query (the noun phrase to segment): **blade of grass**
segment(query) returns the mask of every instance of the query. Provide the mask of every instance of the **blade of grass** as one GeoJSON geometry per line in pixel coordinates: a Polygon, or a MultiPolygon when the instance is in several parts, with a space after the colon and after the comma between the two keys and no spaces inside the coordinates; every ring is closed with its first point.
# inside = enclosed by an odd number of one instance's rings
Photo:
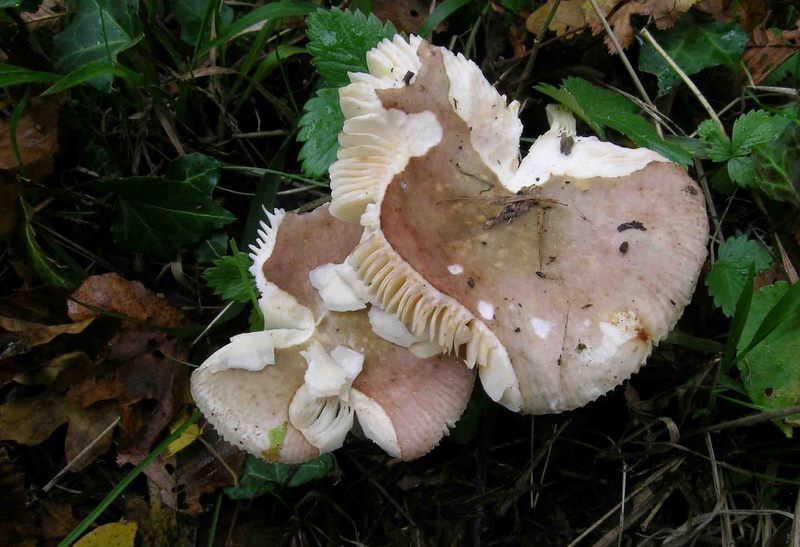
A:
{"type": "Polygon", "coordinates": [[[751,341],[736,357],[735,362],[739,361],[750,351],[768,336],[782,323],[787,320],[791,315],[797,311],[800,306],[800,283],[795,283],[769,312],[762,321],[751,341]]]}
{"type": "Polygon", "coordinates": [[[50,87],[43,92],[40,96],[45,96],[59,93],[100,76],[109,75],[117,76],[125,79],[136,85],[141,84],[142,79],[141,75],[129,69],[118,64],[110,64],[105,61],[99,61],[76,69],[61,78],[50,87]]]}
{"type": "Polygon", "coordinates": [[[17,136],[17,125],[27,105],[30,95],[30,88],[28,88],[20,101],[13,108],[9,121],[9,133],[12,150],[16,161],[19,167],[20,172],[24,177],[25,175],[24,165],[19,150],[17,136]]]}
{"type": "Polygon", "coordinates": [[[196,62],[205,33],[208,27],[209,21],[216,5],[219,6],[219,0],[207,0],[200,26],[194,45],[191,65],[192,69],[196,66],[196,62]]]}
{"type": "Polygon", "coordinates": [[[755,264],[751,263],[749,269],[748,276],[743,289],[737,301],[731,325],[727,342],[721,363],[721,369],[722,373],[727,373],[735,361],[737,346],[743,332],[744,328],[749,312],[753,294],[753,281],[755,273],[755,264]]]}
{"type": "Polygon", "coordinates": [[[23,83],[48,83],[56,80],[62,76],[55,73],[36,71],[12,65],[4,64],[0,64],[0,87],[22,84],[23,83]]]}
{"type": "Polygon", "coordinates": [[[267,168],[260,168],[247,166],[231,165],[223,165],[222,170],[257,176],[262,176],[266,174],[275,174],[290,180],[295,180],[322,188],[329,189],[329,185],[327,183],[311,179],[298,175],[278,170],[267,168]]]}
{"type": "Polygon", "coordinates": [[[456,11],[470,3],[470,0],[445,0],[430,14],[419,28],[417,34],[425,39],[430,38],[432,31],[456,11]]]}
{"type": "Polygon", "coordinates": [[[58,547],[67,547],[76,541],[125,490],[131,482],[135,479],[167,449],[170,444],[181,436],[188,428],[199,420],[201,416],[200,410],[196,410],[190,417],[168,436],[121,480],[85,519],[78,524],[58,545],[58,547]]]}
{"type": "Polygon", "coordinates": [[[244,77],[248,75],[257,61],[259,56],[265,47],[267,41],[274,30],[278,20],[271,20],[266,23],[257,34],[239,70],[235,81],[231,91],[231,96],[236,95],[237,91],[244,81],[244,77]]]}
{"type": "Polygon", "coordinates": [[[289,16],[302,16],[307,15],[319,7],[309,3],[284,0],[262,6],[253,10],[237,20],[220,32],[216,38],[208,43],[200,50],[199,54],[205,54],[211,49],[216,47],[231,40],[254,25],[272,19],[281,18],[289,16]]]}

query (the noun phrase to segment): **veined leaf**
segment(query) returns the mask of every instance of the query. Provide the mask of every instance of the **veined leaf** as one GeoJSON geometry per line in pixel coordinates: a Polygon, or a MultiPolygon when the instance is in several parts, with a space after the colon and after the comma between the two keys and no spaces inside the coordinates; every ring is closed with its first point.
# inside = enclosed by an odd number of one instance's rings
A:
{"type": "Polygon", "coordinates": [[[344,118],[339,105],[339,99],[338,88],[324,88],[317,91],[316,95],[307,102],[304,108],[304,113],[299,122],[298,140],[304,143],[299,154],[303,171],[306,175],[316,177],[327,175],[330,165],[335,161],[338,148],[338,135],[342,130],[344,118]]]}
{"type": "Polygon", "coordinates": [[[255,281],[249,271],[251,260],[245,252],[238,252],[233,255],[229,255],[213,261],[214,265],[206,270],[203,275],[214,292],[225,300],[240,302],[248,302],[254,294],[255,281]]]}
{"type": "Polygon", "coordinates": [[[120,196],[115,206],[115,218],[111,230],[115,243],[123,250],[145,252],[164,259],[171,258],[180,246],[198,241],[211,232],[233,222],[235,217],[210,199],[207,194],[186,183],[149,177],[136,177],[100,182],[95,185],[100,191],[113,192],[120,196]]]}
{"type": "Polygon", "coordinates": [[[197,43],[201,30],[208,34],[210,29],[210,25],[203,29],[203,19],[206,8],[210,1],[219,6],[219,15],[226,28],[233,21],[234,15],[233,9],[225,3],[218,0],[170,0],[170,8],[173,14],[178,21],[181,27],[181,39],[186,43],[193,46],[197,43]]]}
{"type": "Polygon", "coordinates": [[[165,171],[165,177],[170,180],[181,181],[193,186],[197,190],[209,196],[216,187],[220,177],[221,169],[220,163],[215,159],[200,153],[190,153],[182,156],[171,162],[167,167],[165,171]]]}
{"type": "MultiPolygon", "coordinates": [[[[53,52],[52,59],[56,68],[63,72],[71,72],[79,68],[101,61],[111,65],[115,64],[119,53],[135,44],[132,34],[134,24],[129,10],[136,6],[138,2],[122,1],[79,0],[76,15],[64,30],[53,37],[53,52]]],[[[101,90],[109,90],[112,75],[106,74],[91,80],[92,85],[101,90]]]]}
{"type": "Polygon", "coordinates": [[[753,151],[755,178],[755,185],[768,196],[773,199],[800,205],[800,125],[795,122],[790,122],[785,118],[787,123],[786,127],[775,141],[764,145],[756,146],[753,151]]]}
{"type": "MultiPolygon", "coordinates": [[[[673,28],[652,33],[658,42],[681,69],[688,75],[695,74],[706,68],[721,65],[725,66],[737,72],[748,38],[747,33],[734,23],[725,24],[718,21],[700,22],[689,14],[680,19],[673,28]]],[[[674,71],[650,45],[644,44],[640,53],[639,67],[642,71],[657,75],[660,96],[669,92],[680,82],[680,78],[674,71]]]]}
{"type": "Polygon", "coordinates": [[[332,470],[334,466],[333,459],[330,454],[324,454],[315,459],[298,465],[279,463],[269,463],[259,458],[249,455],[246,461],[242,477],[238,486],[225,489],[226,494],[233,499],[251,499],[258,496],[276,491],[280,487],[295,487],[327,476],[332,470]]]}
{"type": "MultiPolygon", "coordinates": [[[[797,357],[800,353],[800,283],[790,288],[784,281],[763,288],[754,295],[749,314],[738,344],[740,358],[738,364],[744,386],[751,400],[766,411],[783,409],[800,404],[800,361],[797,357]]],[[[788,420],[775,423],[788,435],[792,432],[788,420]]]]}
{"type": "Polygon", "coordinates": [[[716,306],[720,307],[726,316],[731,317],[735,310],[736,304],[746,283],[746,278],[749,267],[753,265],[756,273],[768,267],[772,261],[768,251],[757,241],[749,239],[745,236],[728,238],[719,248],[718,260],[706,277],[706,284],[716,306]]]}
{"type": "Polygon", "coordinates": [[[352,12],[334,8],[329,10],[318,10],[308,16],[308,49],[314,59],[312,61],[327,86],[338,87],[349,84],[348,72],[367,72],[366,53],[383,39],[393,37],[397,30],[390,22],[384,25],[374,15],[366,16],[360,12],[352,12]]]}

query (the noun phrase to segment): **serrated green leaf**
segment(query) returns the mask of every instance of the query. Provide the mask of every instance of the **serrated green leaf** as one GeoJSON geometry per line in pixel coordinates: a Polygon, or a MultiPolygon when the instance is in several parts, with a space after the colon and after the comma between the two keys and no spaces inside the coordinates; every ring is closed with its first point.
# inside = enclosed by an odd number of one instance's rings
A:
{"type": "MultiPolygon", "coordinates": [[[[118,54],[136,43],[132,36],[134,21],[128,9],[139,4],[135,2],[101,0],[79,0],[76,15],[64,29],[53,37],[53,49],[52,60],[58,71],[71,72],[81,67],[104,60],[107,64],[115,65],[118,54]]],[[[107,91],[110,87],[112,75],[108,74],[91,80],[91,84],[101,90],[107,91]]]]}
{"type": "Polygon", "coordinates": [[[719,125],[714,120],[706,120],[698,126],[697,133],[701,140],[705,145],[706,152],[711,160],[715,162],[720,162],[727,161],[731,156],[731,142],[727,135],[725,135],[719,125]]]}
{"type": "Polygon", "coordinates": [[[206,193],[199,191],[190,184],[150,177],[135,177],[95,183],[95,187],[102,192],[114,192],[120,196],[115,206],[115,218],[110,232],[117,246],[126,251],[144,252],[165,259],[171,258],[180,246],[198,241],[211,232],[233,222],[235,217],[210,199],[206,193]]]}
{"type": "MultiPolygon", "coordinates": [[[[766,411],[783,409],[800,404],[800,361],[797,357],[800,353],[800,311],[795,303],[793,308],[789,308],[769,334],[748,352],[738,363],[742,381],[746,390],[752,401],[766,411]]],[[[738,344],[739,351],[743,353],[756,337],[763,323],[785,299],[790,290],[789,286],[783,281],[763,288],[754,295],[747,321],[738,344]]],[[[785,421],[776,424],[788,434],[791,430],[789,424],[785,421]]],[[[800,293],[798,285],[792,288],[796,293],[800,293]]]]}
{"type": "MultiPolygon", "coordinates": [[[[219,7],[219,16],[226,27],[232,23],[234,16],[233,9],[225,3],[218,0],[170,0],[170,8],[181,27],[181,32],[180,36],[183,41],[189,45],[193,46],[197,43],[201,29],[203,25],[203,17],[209,1],[216,3],[219,7]]],[[[208,32],[210,29],[206,27],[205,31],[208,32]]]]}
{"type": "Polygon", "coordinates": [[[58,74],[47,72],[36,71],[12,65],[4,64],[0,64],[0,87],[3,87],[25,83],[49,83],[62,77],[58,74]]]}
{"type": "Polygon", "coordinates": [[[304,143],[298,156],[302,163],[302,170],[307,176],[318,177],[327,175],[329,166],[335,161],[338,147],[338,135],[342,130],[344,118],[339,105],[338,88],[324,88],[317,91],[316,95],[307,102],[304,108],[304,113],[299,122],[298,140],[304,143]]]}
{"type": "Polygon", "coordinates": [[[215,293],[227,301],[246,302],[250,301],[255,281],[249,271],[251,261],[246,253],[239,252],[234,255],[229,255],[213,261],[214,266],[206,269],[203,275],[209,285],[215,293]],[[247,277],[241,276],[243,271],[247,277]]]}
{"type": "Polygon", "coordinates": [[[721,308],[724,314],[730,318],[733,314],[738,300],[746,282],[746,278],[749,267],[753,265],[756,273],[769,267],[772,261],[770,254],[759,242],[749,239],[745,236],[728,238],[718,249],[718,260],[706,277],[706,284],[716,306],[721,308]]]}
{"type": "Polygon", "coordinates": [[[220,163],[215,159],[200,153],[190,153],[182,156],[171,162],[167,167],[164,174],[167,179],[184,182],[192,186],[197,190],[209,196],[216,187],[220,177],[221,169],[220,163]]]}
{"type": "Polygon", "coordinates": [[[782,117],[786,122],[786,127],[775,142],[754,147],[753,153],[755,176],[755,185],[768,196],[773,199],[800,205],[800,124],[792,122],[782,117]]]}
{"type": "Polygon", "coordinates": [[[604,128],[610,128],[626,136],[639,146],[646,147],[656,151],[671,160],[684,165],[692,163],[692,154],[676,142],[670,142],[660,137],[651,123],[637,113],[638,109],[636,105],[621,94],[595,86],[583,79],[572,77],[563,81],[560,89],[546,84],[541,84],[534,88],[558,101],[591,127],[601,138],[605,137],[604,128]]]}
{"type": "MultiPolygon", "coordinates": [[[[747,33],[734,23],[726,24],[716,21],[701,22],[690,15],[682,17],[674,27],[666,30],[652,32],[656,40],[683,71],[688,75],[693,75],[706,68],[721,65],[725,66],[737,72],[748,38],[747,33]]],[[[640,70],[657,76],[660,96],[669,92],[680,82],[680,78],[655,50],[648,44],[644,44],[640,52],[639,61],[640,70]]]]}
{"type": "Polygon", "coordinates": [[[744,187],[753,186],[756,180],[755,170],[755,166],[753,158],[749,156],[744,156],[740,157],[734,157],[729,160],[727,164],[727,168],[730,179],[739,185],[744,187]]]}
{"type": "Polygon", "coordinates": [[[750,111],[740,116],[734,123],[731,140],[732,155],[737,156],[742,156],[750,153],[753,148],[758,145],[770,143],[776,139],[780,131],[776,131],[775,117],[762,110],[750,111]]]}
{"type": "Polygon", "coordinates": [[[317,69],[326,85],[332,87],[339,87],[349,84],[348,72],[367,72],[366,53],[383,39],[393,37],[397,32],[391,21],[383,25],[377,17],[371,14],[367,17],[361,12],[352,12],[334,8],[329,10],[320,9],[309,15],[307,35],[309,39],[307,47],[313,58],[312,62],[317,69]]]}
{"type": "Polygon", "coordinates": [[[240,500],[253,498],[268,493],[274,492],[280,487],[295,487],[327,476],[334,468],[333,457],[329,454],[324,454],[315,459],[298,465],[279,463],[269,463],[250,454],[246,461],[242,477],[238,486],[226,488],[225,492],[230,498],[240,500]]]}

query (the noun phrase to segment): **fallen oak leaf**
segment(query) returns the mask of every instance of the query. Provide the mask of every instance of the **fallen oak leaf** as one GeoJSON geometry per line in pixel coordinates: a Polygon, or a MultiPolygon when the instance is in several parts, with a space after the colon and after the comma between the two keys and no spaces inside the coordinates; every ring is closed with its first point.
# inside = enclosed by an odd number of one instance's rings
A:
{"type": "Polygon", "coordinates": [[[92,322],[94,318],[88,318],[78,322],[58,325],[45,325],[38,323],[10,317],[0,316],[0,328],[12,335],[0,338],[4,342],[0,350],[0,359],[14,355],[25,353],[33,347],[43,345],[48,343],[58,336],[64,334],[78,334],[84,331],[92,322]]]}
{"type": "Polygon", "coordinates": [[[760,83],[774,70],[794,54],[800,51],[800,27],[792,31],[776,31],[767,28],[764,22],[754,28],[751,34],[750,40],[744,52],[742,60],[749,71],[755,85],[760,83]]]}
{"type": "Polygon", "coordinates": [[[0,448],[0,535],[3,539],[4,545],[11,547],[34,547],[36,543],[34,532],[34,522],[26,503],[27,499],[23,472],[13,464],[4,448],[0,448]]]}

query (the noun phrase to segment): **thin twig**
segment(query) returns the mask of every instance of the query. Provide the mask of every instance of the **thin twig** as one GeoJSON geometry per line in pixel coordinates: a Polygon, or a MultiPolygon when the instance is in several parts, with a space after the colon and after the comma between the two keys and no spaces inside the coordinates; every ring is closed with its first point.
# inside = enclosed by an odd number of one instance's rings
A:
{"type": "Polygon", "coordinates": [[[689,433],[684,435],[684,439],[703,434],[738,427],[755,425],[766,421],[783,418],[796,414],[800,414],[800,405],[769,412],[765,412],[751,415],[706,427],[689,433]]]}
{"type": "MultiPolygon", "coordinates": [[[[695,96],[709,115],[712,120],[719,126],[724,135],[728,135],[720,119],[708,101],[689,77],[675,62],[663,48],[658,43],[649,31],[645,28],[640,31],[640,35],[648,42],[681,79],[695,96]]],[[[597,0],[589,0],[594,3],[597,0]]]]}
{"type": "Polygon", "coordinates": [[[555,0],[539,32],[534,39],[534,43],[520,79],[514,96],[518,98],[521,93],[525,83],[530,77],[538,53],[542,46],[542,37],[546,34],[550,24],[555,16],[561,0],[555,0]]]}
{"type": "Polygon", "coordinates": [[[49,492],[66,473],[70,471],[81,458],[95,446],[110,432],[120,423],[120,417],[118,417],[113,421],[94,439],[84,448],[41,489],[45,492],[49,492]]]}
{"type": "MultiPolygon", "coordinates": [[[[658,111],[650,98],[634,69],[624,52],[618,39],[609,24],[605,15],[596,0],[589,0],[594,11],[601,22],[606,33],[613,44],[619,56],[639,93],[646,104],[650,106],[654,111],[658,111]]],[[[663,137],[662,127],[657,119],[656,121],[656,128],[659,135],[663,137]]]]}

